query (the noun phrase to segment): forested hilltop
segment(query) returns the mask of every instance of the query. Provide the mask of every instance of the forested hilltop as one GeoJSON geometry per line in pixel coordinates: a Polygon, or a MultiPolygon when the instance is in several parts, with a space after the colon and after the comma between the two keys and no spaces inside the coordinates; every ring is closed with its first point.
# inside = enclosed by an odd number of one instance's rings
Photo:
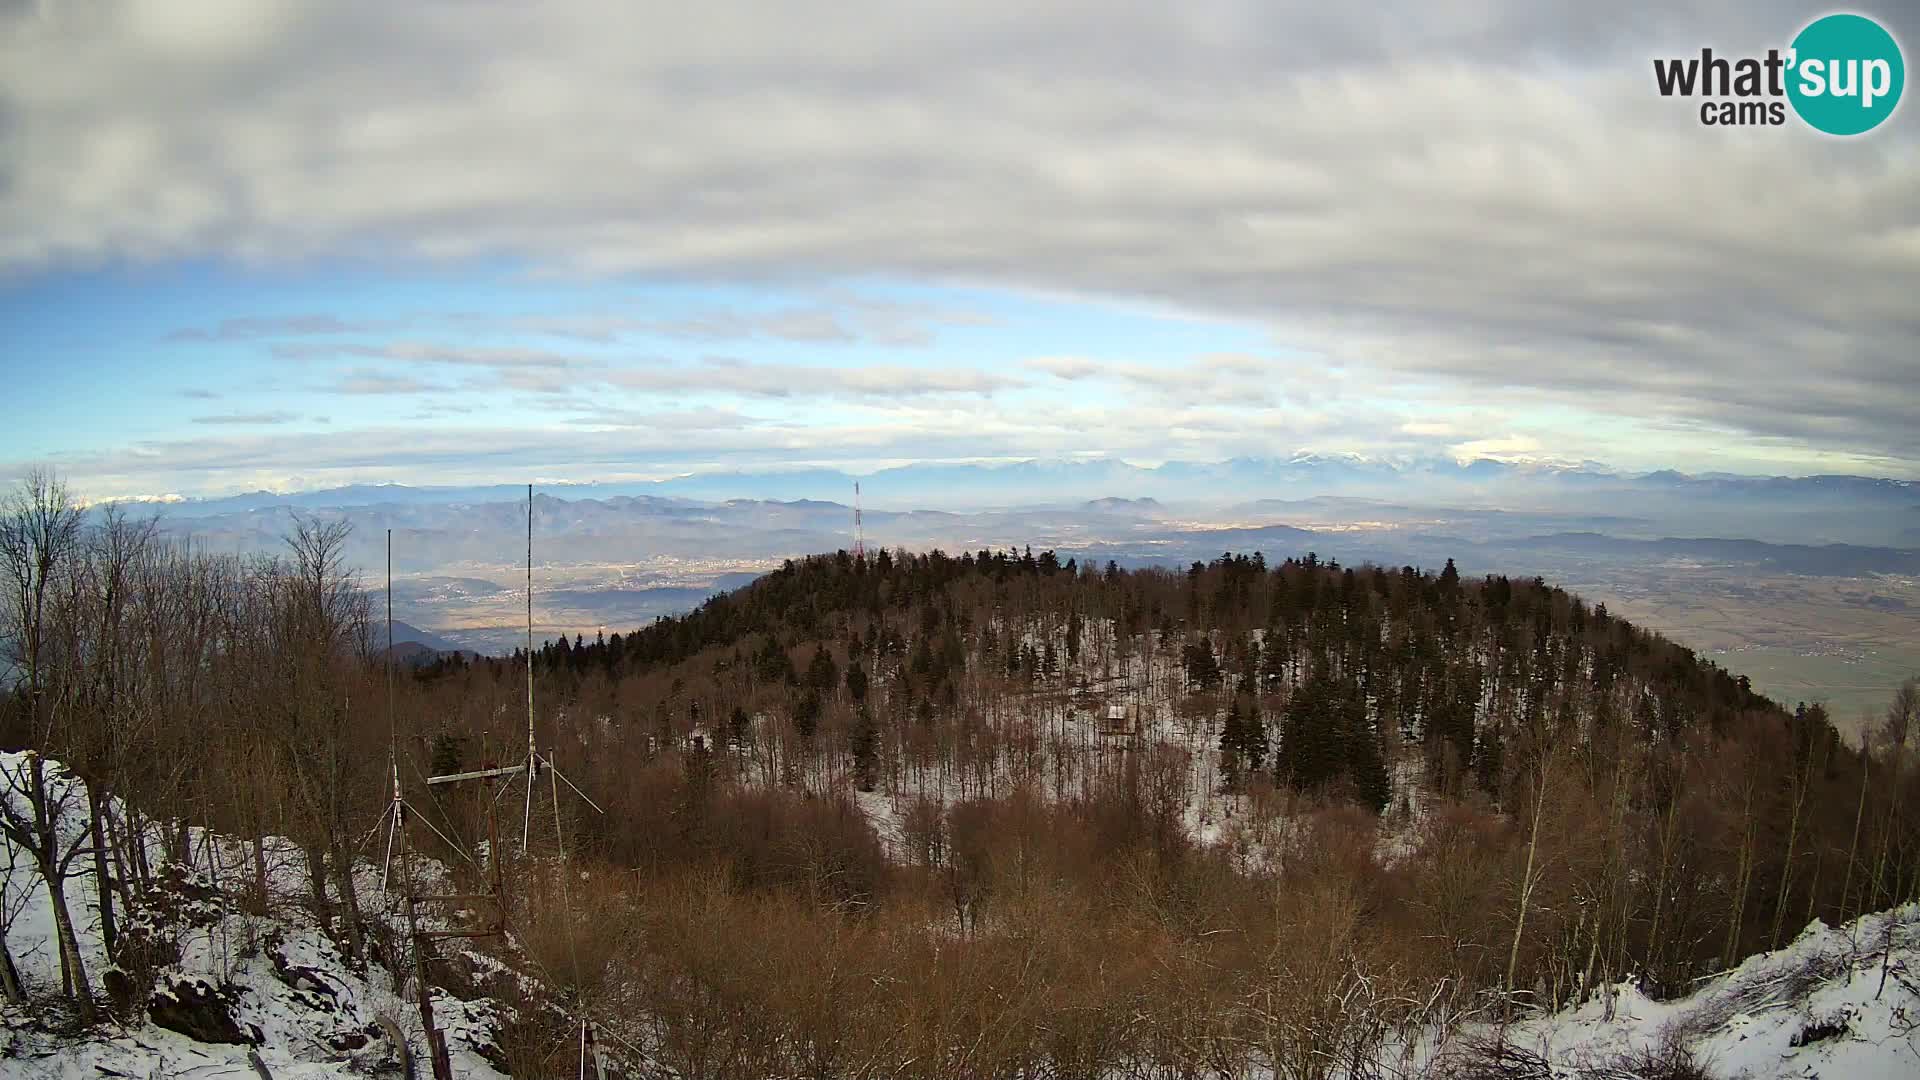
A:
{"type": "MultiPolygon", "coordinates": [[[[537,742],[605,814],[567,798],[515,867],[514,954],[532,960],[547,986],[677,1075],[1239,1075],[1257,1067],[1312,1078],[1361,1062],[1409,1032],[1578,1002],[1629,978],[1657,997],[1794,937],[1812,918],[1837,923],[1920,894],[1920,804],[1908,741],[1920,687],[1903,686],[1866,746],[1844,743],[1818,704],[1783,709],[1709,661],[1543,582],[1231,553],[1181,572],[1061,563],[1050,551],[810,556],[689,613],[602,640],[551,641],[531,657],[537,742]],[[554,875],[554,833],[564,834],[573,873],[554,875]]],[[[376,600],[341,562],[342,529],[305,522],[281,559],[234,560],[171,544],[118,511],[87,519],[52,486],[17,494],[8,513],[8,642],[21,674],[0,718],[6,747],[38,750],[86,781],[88,829],[63,835],[35,815],[61,789],[26,767],[9,773],[6,832],[55,892],[82,867],[116,966],[135,967],[134,946],[111,925],[165,894],[156,860],[191,860],[195,824],[239,839],[250,858],[226,870],[271,904],[270,837],[287,837],[305,865],[303,904],[351,957],[383,954],[371,898],[350,870],[389,799],[393,766],[420,810],[412,841],[464,876],[497,804],[510,840],[524,829],[516,795],[425,787],[424,777],[521,761],[526,743],[528,657],[448,661],[393,675],[370,631],[376,600]],[[164,852],[124,840],[157,827],[164,852]]],[[[529,1009],[501,1033],[511,1057],[570,1037],[529,1009]]],[[[90,1017],[95,982],[74,951],[67,992],[90,1017]]]]}

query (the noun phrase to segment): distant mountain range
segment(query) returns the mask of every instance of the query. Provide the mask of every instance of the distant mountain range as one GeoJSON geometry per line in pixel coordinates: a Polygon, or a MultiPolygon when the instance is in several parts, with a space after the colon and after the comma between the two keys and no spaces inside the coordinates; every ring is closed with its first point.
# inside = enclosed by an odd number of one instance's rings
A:
{"type": "MultiPolygon", "coordinates": [[[[542,485],[543,492],[569,499],[640,498],[658,500],[663,507],[685,501],[769,500],[849,503],[856,478],[870,506],[972,509],[1072,500],[1090,510],[1146,510],[1153,499],[1218,506],[1262,498],[1299,499],[1329,495],[1393,498],[1510,499],[1554,503],[1632,492],[1653,498],[1785,501],[1811,505],[1861,501],[1920,512],[1920,481],[1841,475],[1751,476],[1717,473],[1690,475],[1670,470],[1633,474],[1589,464],[1570,466],[1479,460],[1423,459],[1395,462],[1340,455],[1311,455],[1286,458],[1239,458],[1218,462],[1173,461],[1147,468],[1112,459],[1036,460],[995,464],[916,463],[860,476],[829,469],[711,472],[655,481],[542,485]]],[[[523,485],[419,487],[381,484],[289,493],[260,492],[166,503],[169,515],[197,516],[276,507],[309,508],[352,506],[491,503],[525,499],[523,485]]]]}
{"type": "MultiPolygon", "coordinates": [[[[1082,564],[1185,566],[1229,551],[1432,568],[1454,559],[1462,574],[1540,575],[1646,611],[1655,623],[1705,645],[1771,648],[1786,655],[1774,686],[1856,708],[1879,692],[1852,662],[1901,671],[1915,659],[1913,628],[1920,606],[1920,484],[1856,476],[1768,477],[1615,472],[1593,465],[1565,467],[1482,461],[1379,462],[1338,456],[1137,466],[1111,460],[909,465],[861,477],[867,546],[957,552],[1048,547],[1082,564]]],[[[753,580],[790,558],[853,547],[853,475],[816,470],[706,474],[663,481],[539,485],[534,503],[535,639],[630,631],[753,580]]],[[[459,486],[374,485],[175,501],[131,509],[158,515],[162,531],[218,553],[283,554],[297,514],[343,520],[352,527],[342,555],[369,588],[381,588],[392,536],[396,659],[414,665],[461,651],[506,655],[524,642],[526,485],[459,486]]]]}
{"type": "Polygon", "coordinates": [[[1748,539],[1699,538],[1622,539],[1595,533],[1563,533],[1536,537],[1517,545],[1544,551],[1565,551],[1637,558],[1691,559],[1706,563],[1750,565],[1768,571],[1810,576],[1851,577],[1873,574],[1920,574],[1920,552],[1843,544],[1808,545],[1767,543],[1748,539]]]}
{"type": "MultiPolygon", "coordinates": [[[[393,624],[393,655],[399,666],[416,667],[450,655],[464,655],[470,658],[479,655],[473,650],[467,649],[433,632],[421,629],[396,619],[393,624]]],[[[375,652],[387,650],[387,627],[383,618],[377,618],[373,630],[375,652]]]]}
{"type": "Polygon", "coordinates": [[[1085,502],[1081,507],[1088,512],[1106,514],[1132,514],[1144,516],[1156,516],[1164,511],[1162,504],[1150,497],[1133,498],[1113,497],[1106,497],[1085,502]]]}

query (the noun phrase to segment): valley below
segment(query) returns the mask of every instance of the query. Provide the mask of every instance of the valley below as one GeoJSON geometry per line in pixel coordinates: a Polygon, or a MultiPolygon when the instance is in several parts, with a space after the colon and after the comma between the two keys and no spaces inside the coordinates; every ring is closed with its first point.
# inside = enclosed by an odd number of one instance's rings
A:
{"type": "MultiPolygon", "coordinates": [[[[1920,554],[1901,548],[1730,540],[1668,540],[1663,531],[1686,529],[1690,521],[1549,511],[1499,512],[1340,498],[1316,498],[1212,509],[1119,499],[984,511],[874,511],[867,515],[867,544],[915,550],[1052,549],[1086,563],[1183,568],[1231,550],[1275,559],[1315,552],[1324,560],[1432,569],[1453,558],[1463,574],[1545,578],[1698,651],[1785,705],[1822,700],[1843,730],[1854,731],[1902,679],[1920,671],[1920,554]]],[[[852,547],[851,507],[824,501],[580,500],[540,496],[534,557],[534,640],[630,632],[663,615],[679,614],[804,555],[852,547]]],[[[307,511],[344,516],[356,525],[354,550],[366,584],[377,588],[385,527],[396,527],[395,615],[474,652],[501,656],[525,644],[525,535],[516,532],[511,503],[430,508],[373,503],[307,511]]],[[[245,550],[273,551],[283,510],[253,508],[239,515],[179,519],[169,526],[245,550]]]]}

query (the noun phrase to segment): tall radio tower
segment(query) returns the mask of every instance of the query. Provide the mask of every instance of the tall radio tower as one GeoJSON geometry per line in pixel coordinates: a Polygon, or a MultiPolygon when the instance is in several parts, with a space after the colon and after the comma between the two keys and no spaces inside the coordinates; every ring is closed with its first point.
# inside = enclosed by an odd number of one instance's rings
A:
{"type": "Polygon", "coordinates": [[[854,481],[854,499],[853,518],[855,537],[853,555],[856,560],[864,559],[866,552],[864,543],[863,522],[860,495],[860,482],[854,481]]]}

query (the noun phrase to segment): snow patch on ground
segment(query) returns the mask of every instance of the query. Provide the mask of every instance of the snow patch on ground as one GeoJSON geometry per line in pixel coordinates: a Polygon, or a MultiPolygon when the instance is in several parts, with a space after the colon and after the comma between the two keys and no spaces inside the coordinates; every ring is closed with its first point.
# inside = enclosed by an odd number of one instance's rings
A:
{"type": "Polygon", "coordinates": [[[1751,957],[1683,999],[1656,1003],[1625,984],[1613,988],[1611,1016],[1604,996],[1562,1013],[1514,1025],[1507,1034],[1510,1045],[1542,1055],[1559,1076],[1593,1076],[1591,1068],[1629,1052],[1658,1049],[1671,1041],[1686,1047],[1711,1076],[1755,1080],[1828,1076],[1845,1080],[1913,1080],[1920,1075],[1920,905],[1908,904],[1888,912],[1871,914],[1841,928],[1815,921],[1789,947],[1751,957]]]}
{"type": "MultiPolygon", "coordinates": [[[[255,1077],[248,1051],[256,1051],[277,1080],[398,1073],[399,1051],[380,1023],[382,1016],[399,1026],[424,1074],[426,1043],[411,988],[379,962],[351,962],[301,904],[283,899],[307,895],[305,867],[291,841],[269,837],[266,853],[274,902],[267,914],[249,914],[221,881],[239,881],[248,854],[238,842],[193,829],[191,862],[167,864],[157,840],[149,845],[168,910],[165,915],[123,920],[122,932],[145,932],[163,958],[147,985],[132,988],[142,1001],[156,993],[179,999],[217,998],[239,1037],[259,1044],[201,1041],[154,1022],[144,1007],[127,1010],[138,1021],[108,1022],[89,1033],[65,1034],[49,1015],[61,986],[51,900],[29,857],[0,836],[0,873],[6,874],[6,905],[15,912],[6,938],[33,1003],[26,1010],[0,1005],[0,1078],[161,1077],[255,1077]]],[[[504,1076],[487,1061],[502,1008],[489,1000],[464,1001],[435,990],[436,1023],[446,1034],[455,1075],[490,1080],[504,1076]]],[[[90,858],[80,858],[66,884],[66,898],[96,997],[105,1007],[109,970],[90,858]]],[[[55,762],[46,762],[48,783],[62,809],[61,832],[76,838],[86,827],[86,798],[80,782],[55,762]]],[[[363,901],[376,909],[382,896],[379,866],[362,863],[357,877],[363,901]]],[[[0,772],[21,777],[26,755],[0,752],[0,772]]],[[[387,939],[403,940],[389,915],[387,939]]],[[[0,797],[19,798],[0,781],[0,797]]]]}

